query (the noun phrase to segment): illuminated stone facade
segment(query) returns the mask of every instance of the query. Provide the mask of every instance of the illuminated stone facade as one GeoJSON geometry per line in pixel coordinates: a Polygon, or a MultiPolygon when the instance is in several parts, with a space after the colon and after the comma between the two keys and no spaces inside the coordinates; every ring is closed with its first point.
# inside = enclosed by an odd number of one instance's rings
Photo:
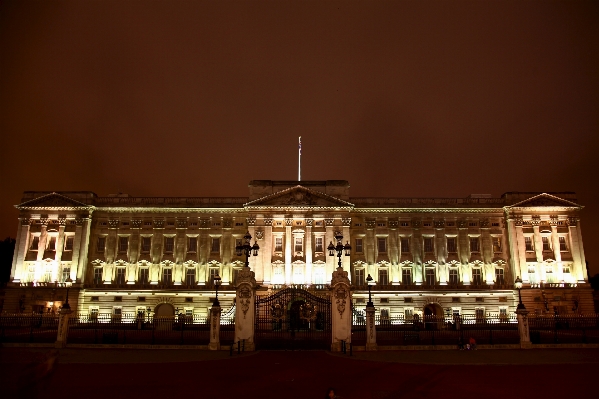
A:
{"type": "Polygon", "coordinates": [[[327,254],[327,246],[339,232],[352,247],[351,256],[342,257],[343,269],[349,272],[356,307],[364,306],[367,297],[366,276],[371,275],[377,284],[372,288],[379,315],[513,313],[518,296],[512,288],[516,275],[524,280],[523,298],[528,309],[534,312],[593,312],[592,294],[588,286],[579,215],[581,208],[573,193],[507,193],[496,199],[482,194],[461,198],[350,198],[348,181],[251,181],[249,197],[222,198],[134,197],[123,195],[100,197],[90,192],[25,192],[21,205],[16,249],[3,312],[57,311],[65,297],[64,281],[69,277],[73,282],[71,305],[80,312],[123,314],[149,311],[164,316],[176,311],[206,316],[214,295],[212,276],[222,276],[221,303],[224,315],[233,306],[235,279],[246,258],[236,256],[235,249],[247,231],[260,246],[258,256],[250,258],[250,266],[260,287],[257,295],[265,295],[285,285],[300,285],[313,290],[326,290],[338,259],[327,254]]]}

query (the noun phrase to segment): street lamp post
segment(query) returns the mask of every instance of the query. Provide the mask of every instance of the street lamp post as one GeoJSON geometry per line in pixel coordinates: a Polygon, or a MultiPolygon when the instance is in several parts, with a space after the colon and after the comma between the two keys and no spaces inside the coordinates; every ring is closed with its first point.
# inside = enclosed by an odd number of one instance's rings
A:
{"type": "Polygon", "coordinates": [[[72,280],[69,276],[65,281],[65,285],[67,289],[66,293],[66,297],[65,302],[62,306],[62,309],[66,310],[70,310],[70,306],[68,302],[68,300],[69,290],[72,285],[72,280]]]}
{"type": "Polygon", "coordinates": [[[519,300],[519,302],[517,306],[517,310],[524,310],[526,309],[522,301],[521,295],[522,281],[522,280],[518,275],[514,283],[515,288],[518,290],[519,300]]]}
{"type": "Polygon", "coordinates": [[[216,307],[220,306],[220,304],[218,298],[218,291],[222,281],[220,276],[218,275],[216,275],[213,279],[214,287],[215,285],[216,296],[214,301],[213,302],[213,306],[216,307]]]}
{"type": "Polygon", "coordinates": [[[375,284],[373,279],[369,273],[366,279],[368,287],[368,291],[369,297],[367,305],[367,307],[372,307],[374,306],[372,301],[371,292],[371,286],[375,284]]]}
{"type": "Polygon", "coordinates": [[[335,236],[337,243],[336,247],[332,242],[332,240],[327,248],[329,252],[329,256],[334,256],[336,251],[338,259],[338,269],[342,269],[342,263],[341,258],[344,251],[346,256],[350,256],[351,247],[347,241],[345,245],[342,244],[343,237],[339,232],[335,236]]]}
{"type": "Polygon", "coordinates": [[[251,242],[252,237],[248,231],[244,237],[244,244],[236,246],[236,250],[237,256],[242,256],[244,253],[246,258],[245,267],[249,267],[249,259],[250,255],[257,256],[258,254],[259,247],[256,241],[252,247],[251,242]]]}

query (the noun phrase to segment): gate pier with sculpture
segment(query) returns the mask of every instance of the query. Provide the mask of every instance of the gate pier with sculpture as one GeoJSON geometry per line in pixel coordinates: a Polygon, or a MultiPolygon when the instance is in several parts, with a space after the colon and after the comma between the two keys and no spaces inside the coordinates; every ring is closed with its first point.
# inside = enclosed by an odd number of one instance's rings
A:
{"type": "Polygon", "coordinates": [[[55,342],[59,326],[58,317],[66,301],[67,289],[72,312],[60,328],[68,343],[82,343],[219,346],[225,348],[240,342],[248,348],[338,348],[348,344],[367,348],[418,345],[456,344],[472,335],[482,344],[512,343],[518,337],[516,309],[520,301],[527,311],[519,315],[527,324],[530,343],[595,342],[597,338],[592,291],[589,287],[581,231],[582,207],[572,192],[541,193],[509,192],[497,198],[481,194],[458,198],[396,198],[350,197],[348,181],[285,181],[253,180],[247,197],[137,197],[124,194],[99,196],[92,192],[25,192],[20,203],[15,252],[0,319],[1,339],[7,342],[55,342]],[[211,325],[220,308],[219,342],[211,325]],[[369,288],[373,303],[366,312],[369,288]],[[218,288],[219,306],[213,306],[218,288]],[[519,292],[513,287],[519,277],[519,292]]]}

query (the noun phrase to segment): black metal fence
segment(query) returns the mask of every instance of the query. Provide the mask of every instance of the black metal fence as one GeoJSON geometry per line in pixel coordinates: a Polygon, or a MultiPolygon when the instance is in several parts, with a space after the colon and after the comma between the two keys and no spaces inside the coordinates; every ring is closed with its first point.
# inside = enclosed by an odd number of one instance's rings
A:
{"type": "Polygon", "coordinates": [[[59,318],[56,314],[5,314],[0,317],[0,342],[15,343],[53,343],[56,341],[59,318]]]}
{"type": "Polygon", "coordinates": [[[544,315],[541,316],[529,315],[528,320],[531,342],[534,344],[587,343],[599,343],[599,315],[595,314],[589,315],[556,315],[552,316],[544,315]]]}
{"type": "Polygon", "coordinates": [[[366,344],[366,324],[365,311],[361,310],[356,310],[352,305],[352,332],[351,341],[352,345],[363,346],[366,344]]]}
{"type": "MultiPolygon", "coordinates": [[[[426,316],[422,318],[416,317],[406,319],[401,316],[383,317],[377,316],[375,320],[376,328],[376,340],[378,345],[385,346],[430,345],[467,345],[472,337],[478,345],[519,344],[519,337],[517,320],[515,315],[489,315],[485,317],[467,316],[460,316],[442,317],[426,316]]],[[[365,317],[354,315],[352,330],[352,344],[357,345],[364,345],[366,328],[365,317]]]]}

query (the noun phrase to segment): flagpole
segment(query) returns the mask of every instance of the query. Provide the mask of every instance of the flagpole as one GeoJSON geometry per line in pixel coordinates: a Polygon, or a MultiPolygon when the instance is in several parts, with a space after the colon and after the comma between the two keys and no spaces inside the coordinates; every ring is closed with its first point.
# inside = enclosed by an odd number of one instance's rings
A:
{"type": "Polygon", "coordinates": [[[298,163],[298,181],[301,181],[301,136],[299,136],[299,146],[298,163]]]}

